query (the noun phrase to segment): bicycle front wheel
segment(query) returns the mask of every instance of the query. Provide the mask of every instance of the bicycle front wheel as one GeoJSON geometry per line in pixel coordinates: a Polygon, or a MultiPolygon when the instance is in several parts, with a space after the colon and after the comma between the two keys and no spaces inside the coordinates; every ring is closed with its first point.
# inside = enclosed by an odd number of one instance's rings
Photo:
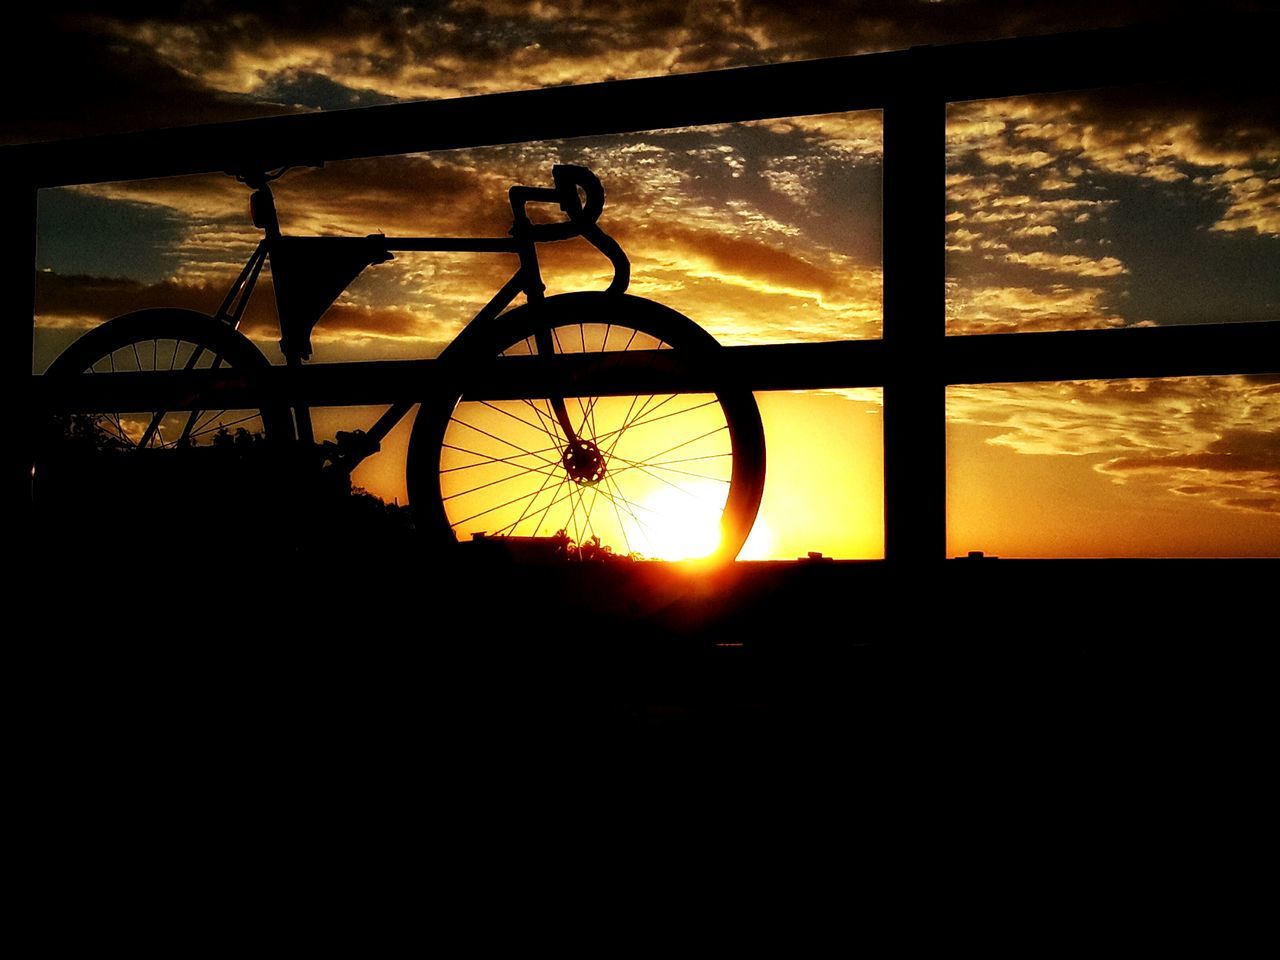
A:
{"type": "MultiPolygon", "coordinates": [[[[671,560],[707,557],[734,559],[746,542],[759,507],[765,475],[764,433],[754,396],[748,390],[700,394],[551,397],[504,401],[472,400],[464,387],[437,404],[424,404],[414,424],[409,446],[408,490],[419,528],[434,542],[448,544],[475,537],[552,538],[560,533],[587,550],[671,560]],[[569,444],[561,417],[566,414],[577,441],[569,444]]],[[[686,317],[651,300],[600,293],[565,294],[508,312],[494,324],[499,333],[481,349],[506,356],[657,350],[678,350],[704,356],[718,348],[715,339],[686,317]]]]}

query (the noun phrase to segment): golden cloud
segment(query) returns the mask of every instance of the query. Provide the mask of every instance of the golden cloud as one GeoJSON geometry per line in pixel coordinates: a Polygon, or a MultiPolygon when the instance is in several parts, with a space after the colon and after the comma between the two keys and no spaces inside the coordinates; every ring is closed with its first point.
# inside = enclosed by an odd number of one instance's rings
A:
{"type": "Polygon", "coordinates": [[[1097,259],[1075,254],[1055,254],[1040,252],[1025,254],[1010,251],[1003,256],[1005,262],[1028,266],[1042,271],[1086,277],[1112,277],[1127,273],[1127,269],[1121,261],[1113,257],[1105,257],[1097,259]]]}
{"type": "MultiPolygon", "coordinates": [[[[87,328],[117,316],[143,309],[170,308],[213,314],[225,292],[221,287],[203,283],[186,283],[175,280],[147,283],[117,278],[69,276],[42,271],[36,278],[36,315],[39,326],[87,328]]],[[[411,305],[378,305],[347,297],[332,305],[314,334],[319,339],[332,341],[353,338],[389,338],[441,343],[448,330],[411,305]]],[[[241,330],[264,345],[279,340],[279,329],[274,306],[274,296],[269,277],[263,278],[242,319],[241,330]]]]}
{"type": "Polygon", "coordinates": [[[1057,284],[1043,289],[1010,286],[978,287],[953,285],[947,300],[948,332],[955,334],[971,334],[1105,328],[1123,326],[1126,320],[1104,305],[1104,290],[1094,287],[1073,287],[1057,284]]]}
{"type": "Polygon", "coordinates": [[[846,113],[793,117],[780,120],[759,121],[755,124],[780,134],[801,133],[808,144],[819,147],[824,154],[834,154],[846,162],[876,162],[883,156],[883,115],[879,109],[846,113]]]}
{"type": "Polygon", "coordinates": [[[1225,194],[1230,204],[1215,230],[1254,230],[1263,235],[1278,234],[1274,182],[1280,174],[1280,127],[1274,121],[1274,102],[1228,91],[1215,98],[1205,93],[1157,89],[1121,94],[1075,94],[973,102],[953,106],[949,116],[948,143],[953,162],[963,157],[975,157],[987,168],[1007,170],[1032,169],[1060,165],[1039,183],[1042,191],[1071,189],[1085,173],[1119,174],[1170,183],[1194,178],[1196,185],[1225,194]]]}
{"type": "Polygon", "coordinates": [[[1251,230],[1261,235],[1280,237],[1280,176],[1267,179],[1252,174],[1252,170],[1233,170],[1205,179],[1210,184],[1225,187],[1230,201],[1228,208],[1221,218],[1213,225],[1212,230],[1230,232],[1251,230]]]}
{"type": "Polygon", "coordinates": [[[1277,377],[1216,377],[1143,380],[1123,380],[957,387],[948,390],[948,418],[955,422],[995,428],[997,432],[986,442],[1032,455],[1086,457],[1095,460],[1094,469],[1118,483],[1143,482],[1176,495],[1200,497],[1224,509],[1271,513],[1280,490],[1280,404],[1276,398],[1277,377]]]}

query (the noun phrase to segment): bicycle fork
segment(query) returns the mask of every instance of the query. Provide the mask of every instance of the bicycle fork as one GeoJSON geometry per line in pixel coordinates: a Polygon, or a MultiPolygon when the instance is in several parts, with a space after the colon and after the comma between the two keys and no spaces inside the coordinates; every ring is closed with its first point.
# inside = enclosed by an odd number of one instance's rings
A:
{"type": "MultiPolygon", "coordinates": [[[[581,438],[574,426],[565,399],[561,396],[548,398],[548,402],[565,439],[565,444],[561,451],[561,463],[570,478],[579,484],[593,485],[603,478],[606,472],[606,460],[594,441],[581,438]]],[[[552,357],[557,353],[554,333],[548,325],[536,331],[534,338],[538,356],[552,357]]],[[[525,291],[530,305],[538,305],[545,299],[535,258],[530,268],[526,268],[533,282],[525,291]]],[[[587,424],[587,415],[584,411],[582,422],[577,429],[584,429],[587,424]]]]}

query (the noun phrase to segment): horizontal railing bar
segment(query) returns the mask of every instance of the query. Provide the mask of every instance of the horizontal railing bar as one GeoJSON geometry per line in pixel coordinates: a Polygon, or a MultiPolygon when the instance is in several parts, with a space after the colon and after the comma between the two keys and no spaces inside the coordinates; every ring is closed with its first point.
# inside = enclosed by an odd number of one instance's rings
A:
{"type": "MultiPolygon", "coordinates": [[[[875,387],[904,374],[953,384],[1280,373],[1280,321],[1276,322],[1197,326],[948,337],[941,343],[934,370],[922,370],[905,354],[878,340],[723,347],[705,356],[671,351],[640,351],[536,357],[510,357],[464,375],[475,399],[513,399],[560,394],[570,396],[713,391],[719,389],[796,390],[875,387]]],[[[219,370],[103,374],[59,379],[32,377],[33,389],[39,408],[62,412],[107,410],[241,408],[272,402],[340,406],[419,401],[430,392],[449,390],[444,378],[457,379],[460,369],[431,359],[317,364],[301,368],[274,367],[247,372],[219,370]]]]}
{"type": "MultiPolygon", "coordinates": [[[[825,344],[795,344],[724,348],[702,358],[673,351],[638,351],[532,357],[505,357],[465,375],[468,395],[476,399],[515,399],[560,393],[569,396],[713,391],[728,384],[753,384],[754,389],[804,389],[821,380],[837,381],[843,386],[871,385],[883,381],[885,347],[882,341],[859,341],[825,344]]],[[[300,368],[273,367],[254,371],[210,370],[107,374],[67,378],[33,377],[38,406],[60,412],[165,408],[175,410],[256,406],[269,402],[332,406],[421,401],[428,393],[450,389],[443,378],[463,376],[457,367],[451,368],[433,359],[318,364],[300,368]]]]}
{"type": "Polygon", "coordinates": [[[1016,333],[947,337],[943,352],[946,383],[958,384],[1251,374],[1280,373],[1280,321],[1050,332],[1020,334],[1016,333]]]}
{"type": "Polygon", "coordinates": [[[257,168],[407,153],[876,108],[910,88],[949,101],[1042,93],[1065,89],[1202,77],[1208,81],[1264,79],[1276,17],[1234,18],[1215,25],[1137,27],[1007,39],[693,73],[237,121],[0,148],[0,165],[41,187],[257,168]],[[1230,71],[1224,75],[1219,50],[1230,50],[1230,71]]]}

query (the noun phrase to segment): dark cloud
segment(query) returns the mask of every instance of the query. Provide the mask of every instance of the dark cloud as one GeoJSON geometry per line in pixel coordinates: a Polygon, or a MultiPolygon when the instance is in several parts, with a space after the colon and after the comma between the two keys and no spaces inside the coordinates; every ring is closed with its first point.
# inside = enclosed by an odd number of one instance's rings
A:
{"type": "MultiPolygon", "coordinates": [[[[180,308],[209,314],[216,309],[223,291],[204,284],[183,283],[173,280],[150,283],[124,278],[80,275],[65,275],[46,271],[37,275],[36,292],[36,314],[42,317],[72,318],[86,325],[136,310],[155,307],[180,308]]],[[[258,305],[256,297],[249,307],[256,314],[268,305],[258,305]]]]}
{"type": "MultiPolygon", "coordinates": [[[[795,3],[788,0],[756,0],[743,5],[748,22],[766,30],[771,38],[771,53],[800,57],[831,56],[925,44],[943,44],[1011,36],[1023,36],[1112,27],[1165,20],[1178,15],[1204,17],[1206,5],[1172,4],[1158,0],[1119,0],[1112,2],[1053,0],[1001,2],[997,0],[843,0],[811,4],[795,3]]],[[[1264,11],[1268,5],[1258,0],[1212,4],[1214,16],[1264,11]]]]}
{"type": "Polygon", "coordinates": [[[511,212],[505,193],[511,182],[495,170],[485,170],[473,164],[445,155],[438,157],[388,157],[330,165],[320,171],[305,171],[282,184],[278,191],[282,220],[305,213],[313,221],[329,216],[336,225],[362,224],[358,232],[411,231],[503,236],[511,226],[511,212]]]}
{"type": "MultiPolygon", "coordinates": [[[[331,164],[322,169],[298,169],[273,185],[278,211],[285,233],[443,233],[503,235],[510,228],[510,209],[505,196],[510,180],[446,155],[435,157],[416,156],[379,158],[331,164]]],[[[193,219],[223,221],[228,225],[249,225],[246,206],[249,190],[225,175],[166,178],[99,185],[87,189],[93,196],[166,208],[193,219]]]]}
{"type": "Polygon", "coordinates": [[[1140,470],[1167,470],[1179,468],[1225,473],[1240,473],[1263,472],[1280,468],[1280,459],[1273,457],[1203,452],[1198,454],[1118,458],[1106,464],[1106,472],[1120,472],[1140,470]]]}
{"type": "MultiPolygon", "coordinates": [[[[1169,17],[1171,5],[1157,2],[1043,2],[852,0],[803,5],[785,0],[639,0],[624,4],[596,4],[572,0],[482,0],[226,3],[188,1],[169,3],[63,3],[28,16],[21,57],[6,58],[6,89],[24,91],[11,101],[0,135],[6,142],[259,116],[301,107],[329,109],[405,97],[433,96],[720,67],[1006,36],[1118,25],[1169,17]]],[[[1212,5],[1215,18],[1266,9],[1266,3],[1240,0],[1212,5]]],[[[1242,128],[1220,116],[1218,133],[1240,137],[1242,128]]]]}
{"type": "Polygon", "coordinates": [[[256,92],[257,97],[322,110],[356,108],[394,102],[397,98],[371,90],[354,90],[333,81],[319,73],[305,70],[286,70],[268,78],[256,92]]]}
{"type": "MultiPolygon", "coordinates": [[[[36,291],[36,313],[47,321],[56,320],[70,325],[88,327],[111,318],[138,310],[158,307],[191,310],[207,314],[214,311],[224,291],[221,285],[167,281],[149,284],[120,278],[105,278],[79,275],[65,276],[47,272],[39,275],[36,291]]],[[[424,330],[418,314],[409,307],[389,306],[374,307],[353,303],[336,303],[324,316],[321,335],[416,337],[424,330]]],[[[270,280],[264,278],[246,310],[241,329],[256,340],[277,341],[279,332],[270,280]]]]}
{"type": "Polygon", "coordinates": [[[35,25],[22,36],[19,55],[0,58],[0,79],[7,99],[0,125],[0,142],[13,143],[199,123],[228,121],[292,112],[292,106],[214,91],[199,79],[162,60],[144,44],[104,34],[73,18],[60,18],[35,25]]]}
{"type": "Polygon", "coordinates": [[[776,245],[745,237],[733,237],[709,230],[693,230],[668,227],[634,232],[636,240],[643,244],[650,256],[660,256],[664,248],[670,251],[672,260],[681,264],[690,264],[705,260],[716,270],[725,274],[744,277],[782,288],[803,289],[825,294],[840,291],[848,285],[848,280],[836,271],[816,265],[803,258],[776,245]]]}
{"type": "Polygon", "coordinates": [[[1099,472],[1118,478],[1140,475],[1164,479],[1172,492],[1185,496],[1202,498],[1228,510],[1268,514],[1280,513],[1280,433],[1268,428],[1257,429],[1237,428],[1203,422],[1198,426],[1219,429],[1220,435],[1195,452],[1138,455],[1117,457],[1098,465],[1099,472]]]}
{"type": "Polygon", "coordinates": [[[1224,505],[1233,508],[1270,514],[1280,514],[1280,498],[1274,497],[1247,497],[1245,498],[1227,498],[1222,501],[1224,505]]]}
{"type": "MultiPolygon", "coordinates": [[[[1275,241],[1280,231],[1280,99],[1272,91],[1169,83],[952,105],[949,115],[948,263],[956,306],[1014,288],[1032,286],[1031,273],[1088,276],[1104,290],[1096,305],[1127,323],[1194,323],[1272,319],[1279,286],[1275,241]]],[[[1045,297],[1040,309],[1013,318],[1017,329],[1065,329],[1074,325],[1072,313],[1054,310],[1054,297],[1045,297]]],[[[957,329],[975,330],[974,320],[956,308],[951,319],[957,329]]]]}
{"type": "MultiPolygon", "coordinates": [[[[705,67],[846,54],[911,46],[1119,26],[1135,23],[1205,17],[1206,6],[1143,0],[1100,2],[969,0],[831,0],[803,5],[786,0],[635,0],[626,4],[595,4],[572,0],[544,0],[536,4],[515,0],[455,0],[429,3],[284,3],[270,6],[189,3],[132,11],[120,19],[134,22],[177,21],[202,31],[210,49],[226,51],[266,35],[279,39],[308,40],[363,35],[379,37],[388,49],[404,54],[451,53],[483,64],[536,45],[557,56],[578,57],[678,43],[671,63],[705,67]]],[[[1215,17],[1264,12],[1269,6],[1260,0],[1215,3],[1208,11],[1215,17]]]]}

